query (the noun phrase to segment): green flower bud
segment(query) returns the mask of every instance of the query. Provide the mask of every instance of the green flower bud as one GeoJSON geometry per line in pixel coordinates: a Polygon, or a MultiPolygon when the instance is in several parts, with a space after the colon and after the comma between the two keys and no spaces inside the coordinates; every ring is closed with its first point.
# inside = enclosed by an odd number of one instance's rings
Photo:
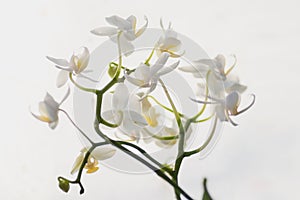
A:
{"type": "Polygon", "coordinates": [[[61,177],[58,178],[59,184],[59,188],[63,191],[67,193],[69,191],[70,187],[69,181],[61,177]]]}
{"type": "Polygon", "coordinates": [[[109,76],[112,78],[114,77],[114,76],[117,71],[118,65],[114,64],[115,63],[110,63],[108,71],[109,76]]]}

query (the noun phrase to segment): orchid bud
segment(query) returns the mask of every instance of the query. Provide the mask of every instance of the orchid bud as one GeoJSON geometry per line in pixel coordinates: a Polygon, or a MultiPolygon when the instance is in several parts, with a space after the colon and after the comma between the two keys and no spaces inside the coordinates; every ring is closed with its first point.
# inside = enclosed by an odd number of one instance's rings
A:
{"type": "Polygon", "coordinates": [[[69,181],[61,177],[58,178],[59,184],[59,188],[66,193],[69,191],[70,187],[69,181]]]}

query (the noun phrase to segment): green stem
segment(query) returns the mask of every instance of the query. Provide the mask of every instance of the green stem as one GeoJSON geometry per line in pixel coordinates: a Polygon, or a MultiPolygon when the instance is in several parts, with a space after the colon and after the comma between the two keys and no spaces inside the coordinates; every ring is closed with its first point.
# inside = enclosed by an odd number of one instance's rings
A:
{"type": "Polygon", "coordinates": [[[86,139],[93,145],[95,143],[84,133],[85,132],[81,130],[72,119],[68,113],[64,110],[63,109],[59,109],[59,111],[63,112],[67,117],[73,125],[86,139]]]}
{"type": "MultiPolygon", "coordinates": [[[[185,129],[183,128],[181,119],[173,101],[172,100],[170,95],[165,85],[161,79],[159,79],[159,83],[160,82],[172,108],[174,112],[175,117],[179,128],[179,137],[178,150],[177,157],[176,159],[174,172],[172,177],[174,182],[177,184],[178,184],[178,175],[184,156],[184,147],[185,133],[185,129]]],[[[181,199],[181,193],[175,188],[174,187],[176,197],[178,200],[181,199]]]]}
{"type": "MultiPolygon", "coordinates": [[[[163,108],[168,111],[174,113],[174,111],[170,108],[166,106],[161,103],[154,97],[150,95],[147,95],[147,97],[148,97],[155,101],[155,103],[156,103],[163,108]]],[[[182,113],[178,112],[178,113],[180,117],[184,117],[184,115],[182,113]]]]}
{"type": "Polygon", "coordinates": [[[207,121],[211,119],[214,115],[214,114],[210,115],[209,117],[199,120],[193,121],[193,123],[199,123],[207,121]]]}
{"type": "Polygon", "coordinates": [[[73,76],[71,72],[69,73],[69,77],[71,81],[75,86],[81,90],[88,92],[95,93],[96,93],[97,90],[95,89],[87,88],[82,86],[77,83],[76,82],[73,78],[73,76]]]}
{"type": "Polygon", "coordinates": [[[198,148],[194,150],[187,152],[184,153],[184,157],[187,157],[195,154],[200,152],[208,146],[208,145],[211,141],[214,135],[216,129],[217,121],[217,117],[215,116],[213,127],[209,136],[206,141],[205,141],[203,145],[202,145],[198,148]]]}
{"type": "Polygon", "coordinates": [[[105,141],[105,142],[94,143],[93,142],[92,147],[91,146],[85,155],[84,158],[82,162],[76,178],[74,181],[71,181],[63,177],[58,177],[58,181],[60,179],[67,180],[69,183],[74,184],[78,184],[80,187],[80,194],[83,194],[84,192],[84,188],[81,182],[81,178],[82,176],[83,170],[85,166],[92,151],[96,148],[100,146],[106,145],[109,144],[109,143],[105,141]]]}
{"type": "Polygon", "coordinates": [[[94,127],[99,136],[103,138],[103,139],[119,149],[133,158],[140,162],[146,166],[150,169],[160,177],[162,178],[170,184],[178,191],[189,200],[193,200],[192,199],[183,189],[179,187],[177,183],[172,180],[161,170],[157,168],[145,160],[129,150],[121,145],[118,141],[115,141],[111,139],[104,134],[103,134],[99,128],[98,122],[96,120],[94,126],[94,127]]]}
{"type": "Polygon", "coordinates": [[[163,169],[172,176],[173,172],[171,169],[167,168],[151,156],[144,150],[138,146],[134,144],[128,142],[122,141],[118,141],[118,143],[129,146],[134,148],[144,155],[147,158],[155,164],[161,169],[163,169]]]}
{"type": "Polygon", "coordinates": [[[156,48],[153,48],[149,56],[146,60],[144,64],[148,66],[150,66],[150,64],[149,63],[154,53],[155,49],[156,48]]]}
{"type": "MultiPolygon", "coordinates": [[[[201,109],[195,116],[191,118],[192,121],[196,121],[198,117],[202,115],[206,108],[207,104],[203,104],[202,108],[201,109]]],[[[205,100],[203,101],[207,101],[208,97],[208,91],[209,93],[208,88],[208,83],[206,83],[205,90],[205,100]]],[[[206,82],[208,82],[209,74],[212,72],[208,71],[206,75],[206,82]]]]}

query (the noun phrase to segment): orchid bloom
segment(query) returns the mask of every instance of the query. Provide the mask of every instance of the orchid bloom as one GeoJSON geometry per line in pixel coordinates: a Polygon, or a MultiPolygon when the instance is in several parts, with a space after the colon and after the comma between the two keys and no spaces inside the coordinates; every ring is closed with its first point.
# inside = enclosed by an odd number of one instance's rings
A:
{"type": "Polygon", "coordinates": [[[58,117],[59,108],[62,103],[66,100],[70,93],[70,88],[68,88],[68,90],[66,94],[63,99],[59,103],[56,101],[54,99],[48,92],[44,98],[44,101],[40,102],[39,105],[39,109],[40,115],[37,115],[31,112],[34,117],[43,122],[44,122],[48,123],[50,128],[53,129],[55,129],[58,123],[59,118],[58,117]]]}
{"type": "Polygon", "coordinates": [[[232,92],[228,94],[225,98],[226,99],[217,99],[213,98],[211,99],[215,102],[207,102],[191,99],[194,101],[199,103],[210,104],[216,104],[215,109],[216,114],[219,120],[222,121],[229,121],[232,125],[237,126],[238,124],[233,121],[230,116],[236,116],[246,111],[252,107],[255,102],[255,97],[252,93],[253,98],[252,102],[245,108],[239,111],[238,110],[241,100],[241,96],[239,92],[237,91],[232,91],[232,92]]]}
{"type": "Polygon", "coordinates": [[[207,84],[209,88],[213,93],[218,94],[215,96],[220,96],[221,91],[225,90],[228,94],[229,93],[233,91],[238,91],[239,93],[243,93],[247,88],[247,86],[240,84],[239,78],[238,77],[231,74],[230,73],[236,64],[236,57],[234,56],[235,60],[234,64],[225,72],[225,58],[223,55],[219,54],[213,59],[201,59],[197,61],[194,61],[194,62],[193,66],[184,66],[179,68],[179,70],[190,73],[192,73],[194,77],[198,78],[202,78],[206,77],[207,79],[207,84]],[[206,76],[208,73],[208,77],[206,76]]]}
{"type": "MultiPolygon", "coordinates": [[[[93,150],[88,159],[86,164],[85,164],[84,168],[87,169],[86,173],[92,173],[96,172],[99,168],[98,165],[98,161],[108,159],[115,155],[116,151],[115,149],[108,147],[100,147],[94,150],[93,150]]],[[[80,152],[79,156],[76,159],[71,171],[71,174],[75,174],[80,168],[84,159],[85,155],[88,151],[88,149],[87,148],[83,148],[80,152]]]]}
{"type": "Polygon", "coordinates": [[[129,100],[129,91],[127,87],[124,83],[119,83],[115,89],[112,99],[112,109],[102,113],[102,117],[106,120],[119,125],[119,130],[125,134],[133,138],[138,138],[140,131],[143,127],[147,125],[147,121],[145,119],[140,113],[140,103],[137,97],[133,96],[129,100]]]}
{"type": "Polygon", "coordinates": [[[167,52],[169,53],[171,57],[179,57],[185,52],[181,53],[177,53],[180,49],[181,45],[181,41],[177,39],[177,34],[171,27],[171,23],[169,23],[169,25],[168,29],[165,29],[163,25],[162,18],[160,21],[161,27],[163,31],[164,34],[159,40],[155,46],[156,52],[159,57],[163,52],[167,52]]]}
{"type": "Polygon", "coordinates": [[[76,75],[80,75],[83,76],[81,73],[85,70],[88,65],[90,56],[89,50],[85,47],[81,47],[80,52],[74,52],[69,61],[68,61],[64,59],[59,59],[48,56],[47,55],[47,59],[53,62],[57,68],[61,69],[57,78],[57,79],[56,83],[57,87],[61,87],[67,82],[69,73],[72,73],[76,75]]]}
{"type": "Polygon", "coordinates": [[[146,16],[144,17],[146,22],[141,28],[137,30],[136,28],[136,24],[137,20],[135,16],[132,15],[125,19],[115,15],[113,16],[105,18],[107,22],[114,27],[100,27],[93,30],[90,32],[92,33],[99,36],[106,36],[111,37],[112,41],[117,42],[116,38],[113,36],[115,36],[120,33],[119,41],[120,43],[122,53],[123,53],[127,56],[131,54],[134,50],[134,47],[131,42],[141,35],[146,29],[148,25],[148,20],[146,16]]]}
{"type": "Polygon", "coordinates": [[[153,91],[156,87],[158,81],[160,77],[174,70],[178,66],[180,61],[178,61],[168,66],[164,66],[166,63],[170,55],[169,53],[163,52],[154,65],[150,66],[150,67],[143,63],[141,63],[139,67],[138,66],[134,72],[134,76],[136,77],[129,76],[125,71],[124,77],[125,75],[126,80],[135,85],[144,88],[149,88],[148,93],[147,91],[146,95],[153,91]]]}

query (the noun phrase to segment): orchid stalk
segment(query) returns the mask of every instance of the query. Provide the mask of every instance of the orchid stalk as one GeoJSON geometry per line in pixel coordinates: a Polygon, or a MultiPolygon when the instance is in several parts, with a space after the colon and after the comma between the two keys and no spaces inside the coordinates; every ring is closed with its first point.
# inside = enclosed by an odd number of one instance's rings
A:
{"type": "MultiPolygon", "coordinates": [[[[251,108],[256,100],[253,94],[253,100],[245,109],[239,109],[242,94],[247,87],[241,84],[238,78],[231,76],[231,72],[236,65],[236,57],[234,64],[227,69],[224,55],[218,55],[212,59],[202,58],[193,62],[193,66],[180,66],[180,60],[184,55],[185,51],[182,47],[182,42],[178,34],[170,26],[166,29],[161,21],[162,35],[153,46],[150,55],[142,59],[138,66],[127,66],[123,65],[123,59],[129,59],[135,52],[134,41],[142,36],[147,29],[148,20],[145,16],[145,24],[137,30],[137,20],[135,16],[124,18],[117,16],[112,16],[105,19],[112,27],[99,27],[90,32],[96,35],[108,37],[117,46],[118,60],[109,62],[108,73],[110,80],[99,88],[87,87],[78,83],[78,78],[84,78],[95,83],[101,80],[94,80],[83,74],[89,71],[90,52],[87,47],[83,47],[80,52],[74,52],[69,60],[46,56],[60,71],[56,83],[57,87],[63,87],[68,81],[83,92],[90,93],[96,97],[94,121],[92,123],[96,134],[101,141],[97,142],[91,139],[87,133],[79,127],[66,110],[60,107],[70,94],[70,87],[64,98],[58,103],[48,92],[43,101],[39,103],[39,115],[32,113],[34,117],[43,122],[47,123],[52,130],[58,125],[58,112],[64,113],[71,123],[88,142],[80,152],[74,163],[71,174],[77,176],[73,180],[62,177],[58,177],[59,186],[63,192],[68,192],[72,184],[80,186],[80,195],[85,191],[81,178],[84,172],[89,173],[96,173],[99,169],[101,162],[112,157],[120,150],[141,163],[174,188],[176,199],[195,199],[192,194],[188,194],[180,183],[179,174],[185,158],[199,153],[208,148],[212,141],[219,123],[229,122],[234,126],[238,125],[230,118],[245,112],[251,108]],[[204,93],[197,97],[189,97],[190,103],[203,105],[194,115],[190,116],[179,110],[164,80],[165,76],[169,75],[174,72],[192,74],[195,79],[205,79],[204,93]],[[192,150],[187,148],[187,144],[192,134],[196,134],[194,126],[212,120],[212,128],[205,141],[197,148],[192,150]],[[152,157],[143,144],[154,144],[157,148],[162,149],[177,147],[177,151],[174,162],[170,163],[164,162],[152,157]],[[103,100],[107,96],[111,97],[111,105],[105,104],[103,100]],[[113,132],[115,136],[106,133],[106,129],[113,132]],[[207,110],[209,106],[213,107],[212,111],[207,110]],[[160,91],[163,95],[155,95],[160,91]],[[162,119],[170,123],[164,124],[162,119]],[[118,135],[124,136],[128,139],[124,139],[118,135]],[[156,55],[156,62],[152,61],[156,55]],[[159,108],[167,112],[160,112],[159,108]],[[162,103],[164,99],[167,103],[162,103]]],[[[205,191],[204,196],[211,198],[207,191],[205,179],[204,183],[205,191]]]]}

